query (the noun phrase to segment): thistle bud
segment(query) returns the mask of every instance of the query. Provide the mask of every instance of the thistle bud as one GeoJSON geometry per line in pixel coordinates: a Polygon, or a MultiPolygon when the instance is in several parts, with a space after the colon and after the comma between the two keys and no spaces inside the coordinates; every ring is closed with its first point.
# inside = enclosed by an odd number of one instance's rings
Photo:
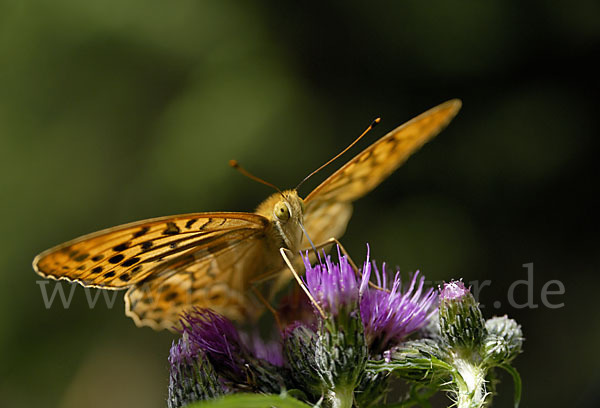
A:
{"type": "Polygon", "coordinates": [[[465,287],[463,281],[452,281],[449,283],[445,283],[443,288],[440,289],[440,295],[439,318],[441,334],[442,338],[449,346],[453,347],[469,349],[477,348],[481,345],[486,334],[485,321],[476,301],[468,288],[465,287]]]}
{"type": "Polygon", "coordinates": [[[295,323],[286,329],[283,336],[283,349],[285,358],[290,369],[294,387],[306,391],[314,396],[321,396],[327,388],[333,387],[333,383],[330,380],[330,375],[323,376],[318,362],[317,351],[317,346],[318,336],[312,329],[299,323],[295,323]]]}
{"type": "Polygon", "coordinates": [[[497,364],[503,364],[511,362],[521,351],[523,342],[523,336],[521,326],[517,324],[515,320],[509,318],[505,316],[491,318],[486,321],[486,327],[488,334],[484,342],[484,359],[497,364]]]}

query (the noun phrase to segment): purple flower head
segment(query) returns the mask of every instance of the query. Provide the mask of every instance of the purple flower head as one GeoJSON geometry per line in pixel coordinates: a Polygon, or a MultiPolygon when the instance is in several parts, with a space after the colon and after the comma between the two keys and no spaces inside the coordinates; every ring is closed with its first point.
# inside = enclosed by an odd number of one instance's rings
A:
{"type": "Polygon", "coordinates": [[[443,288],[439,288],[440,294],[440,300],[460,300],[470,293],[469,287],[467,289],[462,281],[456,281],[454,280],[449,283],[444,283],[443,288]]]}
{"type": "Polygon", "coordinates": [[[261,338],[259,334],[255,332],[251,335],[246,335],[242,333],[244,344],[247,344],[252,353],[256,358],[264,360],[275,366],[281,367],[284,365],[283,356],[282,345],[280,341],[266,341],[261,338]]]}
{"type": "Polygon", "coordinates": [[[186,331],[178,341],[173,343],[170,351],[168,360],[170,364],[170,369],[168,395],[167,402],[168,408],[178,408],[200,400],[213,399],[219,397],[226,393],[226,389],[222,385],[213,367],[208,361],[206,357],[191,339],[186,331]]]}
{"type": "Polygon", "coordinates": [[[189,341],[189,336],[185,331],[182,336],[177,343],[173,342],[170,351],[168,360],[170,364],[172,371],[176,369],[179,365],[184,364],[191,366],[195,363],[198,357],[199,350],[195,343],[189,341]]]}
{"type": "Polygon", "coordinates": [[[282,335],[284,341],[290,337],[291,336],[293,336],[295,331],[299,329],[301,330],[305,330],[314,334],[316,331],[315,327],[312,326],[314,325],[308,325],[303,322],[299,321],[295,321],[289,325],[283,330],[282,335]]]}
{"type": "Polygon", "coordinates": [[[414,274],[407,289],[402,293],[400,274],[396,273],[393,282],[389,283],[385,262],[380,273],[376,265],[367,259],[363,268],[363,275],[369,275],[374,268],[376,279],[376,283],[381,289],[370,288],[363,294],[360,305],[361,315],[365,328],[365,335],[369,346],[373,351],[381,353],[403,341],[407,336],[425,326],[436,310],[435,304],[437,299],[435,291],[431,288],[423,293],[424,277],[419,277],[418,271],[414,274]]]}
{"type": "Polygon", "coordinates": [[[341,308],[349,307],[351,309],[356,309],[358,305],[359,295],[365,289],[368,282],[368,277],[364,277],[359,287],[355,273],[345,256],[341,255],[338,246],[338,255],[339,263],[334,263],[329,255],[325,256],[325,262],[321,261],[311,267],[308,252],[302,256],[306,270],[305,282],[308,289],[311,294],[322,308],[327,312],[335,316],[340,312],[341,308]]]}
{"type": "Polygon", "coordinates": [[[241,341],[240,335],[237,330],[229,320],[209,309],[204,309],[194,308],[191,312],[185,314],[183,318],[184,327],[183,334],[189,336],[191,344],[193,342],[195,348],[202,351],[216,367],[222,366],[236,375],[242,375],[242,369],[247,351],[241,341]]]}

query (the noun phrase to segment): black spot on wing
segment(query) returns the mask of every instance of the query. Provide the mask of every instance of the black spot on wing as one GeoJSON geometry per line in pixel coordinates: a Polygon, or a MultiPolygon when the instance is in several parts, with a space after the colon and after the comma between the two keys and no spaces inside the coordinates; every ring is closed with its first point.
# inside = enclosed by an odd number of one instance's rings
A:
{"type": "Polygon", "coordinates": [[[153,245],[153,242],[151,241],[145,241],[147,242],[143,242],[141,246],[142,250],[147,251],[145,250],[149,250],[153,245]]]}
{"type": "Polygon", "coordinates": [[[166,295],[165,294],[164,300],[168,302],[173,300],[178,296],[177,292],[171,292],[166,295]]]}
{"type": "Polygon", "coordinates": [[[173,222],[168,222],[167,224],[167,228],[163,231],[163,235],[174,235],[180,233],[180,230],[178,226],[173,222]]]}
{"type": "Polygon", "coordinates": [[[190,229],[193,225],[194,223],[198,221],[198,218],[194,218],[187,221],[185,225],[185,228],[190,229]]]}
{"type": "Polygon", "coordinates": [[[101,260],[105,257],[104,256],[103,254],[98,254],[100,255],[97,255],[91,258],[92,261],[96,262],[101,260]]]}
{"type": "Polygon", "coordinates": [[[81,254],[75,257],[74,260],[77,262],[82,262],[90,255],[86,253],[83,254],[81,254]]]}
{"type": "Polygon", "coordinates": [[[149,231],[149,227],[145,226],[146,227],[143,227],[132,236],[135,238],[140,237],[144,235],[149,231]]]}
{"type": "Polygon", "coordinates": [[[212,222],[212,218],[208,218],[206,222],[199,227],[199,230],[202,230],[212,222]]]}
{"type": "Polygon", "coordinates": [[[114,271],[110,271],[104,274],[104,276],[105,278],[109,278],[115,276],[116,273],[114,271]]]}
{"type": "Polygon", "coordinates": [[[124,261],[121,265],[121,266],[128,267],[133,265],[140,261],[140,258],[136,257],[134,257],[124,261]]]}
{"type": "Polygon", "coordinates": [[[114,256],[110,258],[109,258],[108,262],[113,263],[111,264],[116,264],[120,262],[124,259],[124,255],[123,254],[119,254],[114,256]]]}
{"type": "Polygon", "coordinates": [[[121,252],[125,250],[129,247],[129,245],[126,241],[125,243],[120,244],[113,247],[113,251],[117,252],[121,252]]]}

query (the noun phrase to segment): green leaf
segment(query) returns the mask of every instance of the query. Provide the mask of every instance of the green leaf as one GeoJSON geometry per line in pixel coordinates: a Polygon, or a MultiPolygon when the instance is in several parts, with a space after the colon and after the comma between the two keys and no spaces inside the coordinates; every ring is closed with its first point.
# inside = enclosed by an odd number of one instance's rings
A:
{"type": "Polygon", "coordinates": [[[311,406],[300,401],[285,394],[279,395],[246,394],[240,393],[239,394],[229,395],[219,399],[200,402],[186,406],[185,408],[269,408],[273,407],[280,408],[306,408],[311,406]]]}
{"type": "Polygon", "coordinates": [[[516,369],[510,365],[506,364],[499,366],[509,373],[513,377],[514,387],[514,408],[518,408],[520,403],[522,387],[522,384],[520,375],[516,369]]]}
{"type": "Polygon", "coordinates": [[[389,404],[379,406],[379,408],[411,408],[415,407],[426,408],[431,408],[432,406],[429,400],[439,389],[436,387],[431,387],[425,386],[418,384],[413,384],[410,388],[410,397],[400,402],[389,404]]]}

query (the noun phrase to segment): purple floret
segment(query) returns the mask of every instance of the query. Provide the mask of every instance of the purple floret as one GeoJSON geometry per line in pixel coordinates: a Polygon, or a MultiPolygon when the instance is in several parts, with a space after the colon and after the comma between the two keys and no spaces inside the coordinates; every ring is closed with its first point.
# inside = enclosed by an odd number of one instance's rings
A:
{"type": "Polygon", "coordinates": [[[244,347],[241,341],[238,331],[228,319],[216,313],[209,309],[200,309],[196,308],[184,315],[183,320],[185,324],[183,332],[188,334],[193,345],[203,351],[212,362],[222,364],[237,374],[242,374],[240,367],[243,366],[244,347]]]}
{"type": "MultiPolygon", "coordinates": [[[[419,275],[418,270],[411,280],[408,289],[402,292],[400,275],[397,271],[390,288],[384,263],[381,274],[373,262],[372,267],[375,272],[378,287],[386,290],[370,288],[363,294],[360,305],[367,343],[378,352],[382,352],[402,342],[407,336],[425,326],[431,316],[436,312],[437,295],[432,287],[423,293],[423,289],[425,278],[419,275]]],[[[365,263],[363,270],[371,270],[371,264],[365,263]]]]}
{"type": "Polygon", "coordinates": [[[324,310],[333,315],[337,315],[341,308],[349,306],[350,308],[358,306],[359,294],[365,285],[359,285],[357,278],[353,269],[345,256],[341,255],[338,247],[338,255],[339,263],[334,263],[330,256],[325,256],[325,262],[318,262],[312,267],[307,253],[303,258],[306,270],[305,282],[308,289],[315,299],[324,310]]]}
{"type": "Polygon", "coordinates": [[[440,288],[440,300],[449,300],[460,299],[470,293],[469,289],[465,287],[464,282],[454,280],[449,283],[444,283],[443,288],[440,288]]]}

